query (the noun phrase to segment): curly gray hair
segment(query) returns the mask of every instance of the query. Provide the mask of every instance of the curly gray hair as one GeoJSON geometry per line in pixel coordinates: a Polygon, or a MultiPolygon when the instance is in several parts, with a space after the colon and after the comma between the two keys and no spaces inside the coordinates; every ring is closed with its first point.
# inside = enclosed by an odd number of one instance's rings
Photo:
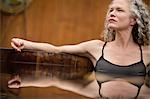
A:
{"type": "MultiPolygon", "coordinates": [[[[150,18],[149,11],[148,7],[144,4],[142,0],[130,0],[131,3],[130,8],[131,6],[130,10],[133,16],[136,17],[136,23],[133,27],[132,32],[134,42],[141,45],[150,45],[150,18]]],[[[113,41],[115,38],[115,33],[116,35],[115,31],[111,30],[107,28],[107,22],[105,21],[104,37],[104,40],[107,42],[113,41]]]]}

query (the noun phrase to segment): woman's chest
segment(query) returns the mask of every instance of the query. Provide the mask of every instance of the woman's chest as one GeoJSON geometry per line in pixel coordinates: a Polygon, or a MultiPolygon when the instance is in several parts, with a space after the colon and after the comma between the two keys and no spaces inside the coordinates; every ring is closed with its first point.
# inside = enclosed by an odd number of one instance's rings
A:
{"type": "Polygon", "coordinates": [[[103,58],[108,61],[114,64],[125,66],[133,64],[141,61],[142,59],[142,55],[138,52],[137,51],[133,51],[129,52],[116,50],[117,51],[108,51],[103,54],[103,58]]]}
{"type": "Polygon", "coordinates": [[[107,47],[94,47],[94,50],[90,52],[93,58],[93,60],[92,60],[94,64],[94,66],[95,66],[97,62],[100,58],[101,57],[103,56],[104,59],[114,64],[125,66],[133,64],[141,61],[142,59],[143,61],[143,62],[145,65],[146,67],[150,62],[150,51],[145,53],[144,49],[140,49],[139,47],[135,48],[126,49],[122,49],[110,47],[111,48],[107,47]]]}

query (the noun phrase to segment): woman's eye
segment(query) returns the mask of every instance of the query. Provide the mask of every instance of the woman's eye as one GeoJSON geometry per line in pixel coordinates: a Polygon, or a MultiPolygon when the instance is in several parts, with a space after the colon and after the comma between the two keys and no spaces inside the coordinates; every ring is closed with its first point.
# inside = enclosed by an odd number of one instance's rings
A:
{"type": "Polygon", "coordinates": [[[109,12],[112,12],[113,10],[114,9],[110,9],[109,12]]]}
{"type": "Polygon", "coordinates": [[[119,12],[122,12],[124,10],[118,9],[119,12]]]}

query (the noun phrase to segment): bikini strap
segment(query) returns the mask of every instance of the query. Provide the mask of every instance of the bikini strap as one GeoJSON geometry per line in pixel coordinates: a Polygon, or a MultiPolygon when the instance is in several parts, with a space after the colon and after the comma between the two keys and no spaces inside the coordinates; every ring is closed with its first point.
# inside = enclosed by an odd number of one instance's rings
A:
{"type": "Polygon", "coordinates": [[[104,46],[103,44],[102,53],[102,58],[104,54],[104,47],[106,46],[107,42],[105,42],[104,46]]]}
{"type": "Polygon", "coordinates": [[[143,63],[143,56],[142,47],[139,45],[141,56],[141,60],[143,63]]]}
{"type": "Polygon", "coordinates": [[[100,91],[101,89],[101,84],[98,80],[97,82],[99,86],[99,92],[100,98],[104,97],[102,96],[100,91]]]}
{"type": "Polygon", "coordinates": [[[137,99],[139,95],[141,87],[140,88],[139,86],[138,91],[134,99],[137,99]]]}

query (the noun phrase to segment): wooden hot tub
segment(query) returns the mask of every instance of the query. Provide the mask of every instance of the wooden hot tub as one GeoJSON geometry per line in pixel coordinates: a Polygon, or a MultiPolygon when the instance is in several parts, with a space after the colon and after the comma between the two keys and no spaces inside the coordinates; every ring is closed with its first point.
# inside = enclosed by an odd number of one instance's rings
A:
{"type": "Polygon", "coordinates": [[[93,69],[93,65],[90,60],[84,57],[63,53],[49,53],[41,51],[27,50],[23,50],[22,52],[18,52],[13,49],[4,48],[0,48],[0,69],[1,91],[1,95],[2,99],[6,99],[10,98],[10,99],[14,98],[29,99],[36,99],[34,98],[43,99],[89,99],[87,98],[69,91],[65,91],[65,90],[54,87],[45,87],[41,88],[37,87],[33,87],[33,86],[15,89],[8,88],[7,85],[8,80],[15,75],[19,75],[22,80],[28,82],[28,81],[33,82],[37,80],[50,79],[57,78],[63,80],[72,81],[76,83],[88,84],[91,81],[87,79],[88,75],[92,73],[93,69]]]}

